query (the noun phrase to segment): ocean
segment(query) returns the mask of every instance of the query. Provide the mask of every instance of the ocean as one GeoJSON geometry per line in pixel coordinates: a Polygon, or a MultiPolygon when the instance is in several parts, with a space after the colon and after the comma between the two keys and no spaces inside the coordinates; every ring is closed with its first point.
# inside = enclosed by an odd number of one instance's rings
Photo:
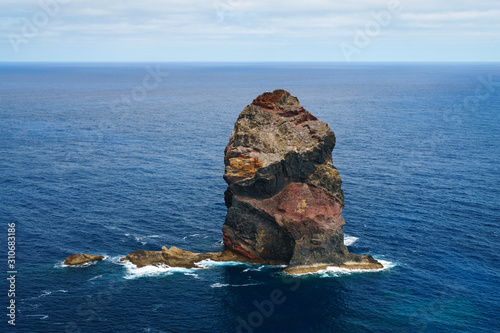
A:
{"type": "Polygon", "coordinates": [[[205,64],[5,63],[0,65],[0,196],[2,287],[3,332],[463,332],[497,332],[500,327],[500,165],[500,64],[424,63],[213,63],[205,64]],[[261,93],[282,88],[297,96],[305,108],[330,125],[338,140],[332,158],[343,180],[346,243],[352,253],[367,253],[384,262],[384,269],[368,272],[333,269],[300,276],[283,275],[281,267],[228,263],[203,262],[198,269],[135,267],[119,260],[135,249],[158,250],[165,245],[198,252],[221,251],[222,228],[226,211],[223,195],[224,149],[240,111],[261,93]],[[10,296],[7,238],[11,223],[15,223],[15,297],[10,296]],[[106,260],[82,267],[67,267],[62,264],[67,255],[78,253],[101,254],[106,260]],[[8,323],[10,300],[15,299],[15,326],[8,323]]]}

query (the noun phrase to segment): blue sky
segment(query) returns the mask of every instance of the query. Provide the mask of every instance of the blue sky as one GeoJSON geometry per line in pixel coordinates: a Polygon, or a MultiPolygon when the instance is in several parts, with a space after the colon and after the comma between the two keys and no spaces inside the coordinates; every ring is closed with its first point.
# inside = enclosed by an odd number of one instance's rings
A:
{"type": "Polygon", "coordinates": [[[119,1],[85,0],[2,0],[0,4],[0,61],[500,61],[500,1],[494,0],[264,0],[123,0],[119,1]]]}

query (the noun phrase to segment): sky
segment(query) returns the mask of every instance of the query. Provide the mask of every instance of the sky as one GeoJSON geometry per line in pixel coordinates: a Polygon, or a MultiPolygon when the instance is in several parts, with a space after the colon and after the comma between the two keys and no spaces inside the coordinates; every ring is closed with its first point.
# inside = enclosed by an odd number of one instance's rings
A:
{"type": "Polygon", "coordinates": [[[500,61],[500,0],[214,0],[1,0],[0,5],[0,62],[45,61],[67,62],[80,61],[91,62],[95,61],[144,62],[154,61],[237,62],[330,62],[413,61],[479,62],[500,61]]]}

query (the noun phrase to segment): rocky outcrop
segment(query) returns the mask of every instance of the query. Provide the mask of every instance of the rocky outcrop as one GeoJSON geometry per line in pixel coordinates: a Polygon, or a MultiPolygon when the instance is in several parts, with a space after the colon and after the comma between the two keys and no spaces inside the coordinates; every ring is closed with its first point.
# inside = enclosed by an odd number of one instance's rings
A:
{"type": "Polygon", "coordinates": [[[250,262],[244,257],[231,251],[227,251],[212,253],[196,253],[183,250],[173,246],[169,249],[163,245],[162,251],[153,251],[137,250],[128,254],[127,256],[121,259],[121,261],[129,261],[134,264],[139,268],[150,265],[157,266],[165,266],[191,268],[198,267],[195,263],[208,259],[215,261],[237,261],[250,262]]]}
{"type": "Polygon", "coordinates": [[[345,223],[341,214],[344,206],[344,197],[341,187],[342,182],[338,170],[332,165],[332,151],[335,145],[335,136],[327,124],[319,120],[301,106],[297,98],[282,89],[260,95],[242,111],[236,123],[225,152],[225,179],[228,184],[225,199],[228,210],[223,230],[223,238],[226,249],[245,257],[249,260],[266,264],[276,263],[287,264],[289,272],[315,271],[328,266],[355,268],[382,268],[381,264],[368,255],[362,256],[349,253],[343,242],[343,227],[345,223]]]}
{"type": "Polygon", "coordinates": [[[74,266],[78,265],[82,265],[86,263],[103,260],[104,258],[103,256],[99,255],[80,254],[76,254],[74,255],[70,255],[65,259],[64,264],[65,265],[74,266]]]}
{"type": "Polygon", "coordinates": [[[349,253],[344,243],[343,227],[345,223],[342,213],[344,199],[339,172],[332,163],[332,151],[335,146],[335,136],[327,124],[319,120],[301,106],[297,98],[282,89],[260,95],[240,113],[225,151],[225,171],[224,178],[228,185],[224,198],[228,210],[222,230],[225,251],[216,253],[195,253],[174,248],[163,247],[162,251],[135,251],[123,258],[141,267],[147,265],[165,265],[192,268],[197,262],[207,259],[218,261],[240,261],[252,263],[287,265],[286,271],[290,273],[314,272],[332,266],[353,269],[373,269],[382,268],[381,264],[370,256],[349,253]]]}

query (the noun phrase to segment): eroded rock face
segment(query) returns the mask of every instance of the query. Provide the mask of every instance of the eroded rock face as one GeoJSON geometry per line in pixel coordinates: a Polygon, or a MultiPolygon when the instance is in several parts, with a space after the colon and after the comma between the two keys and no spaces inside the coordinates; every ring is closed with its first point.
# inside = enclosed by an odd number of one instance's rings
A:
{"type": "Polygon", "coordinates": [[[80,254],[77,254],[73,255],[69,255],[65,260],[64,265],[68,265],[73,266],[78,265],[82,265],[86,263],[103,260],[104,258],[103,256],[99,255],[80,254]]]}
{"type": "Polygon", "coordinates": [[[343,242],[343,227],[345,223],[341,214],[344,204],[340,175],[332,163],[332,151],[335,145],[335,136],[327,124],[319,120],[300,105],[298,99],[282,89],[262,94],[243,110],[239,116],[225,151],[225,179],[228,184],[225,199],[228,210],[223,230],[223,238],[226,249],[247,258],[251,261],[269,264],[288,264],[288,270],[298,272],[322,269],[323,265],[345,266],[349,262],[352,268],[382,268],[380,264],[368,255],[362,256],[349,253],[343,242]]]}

